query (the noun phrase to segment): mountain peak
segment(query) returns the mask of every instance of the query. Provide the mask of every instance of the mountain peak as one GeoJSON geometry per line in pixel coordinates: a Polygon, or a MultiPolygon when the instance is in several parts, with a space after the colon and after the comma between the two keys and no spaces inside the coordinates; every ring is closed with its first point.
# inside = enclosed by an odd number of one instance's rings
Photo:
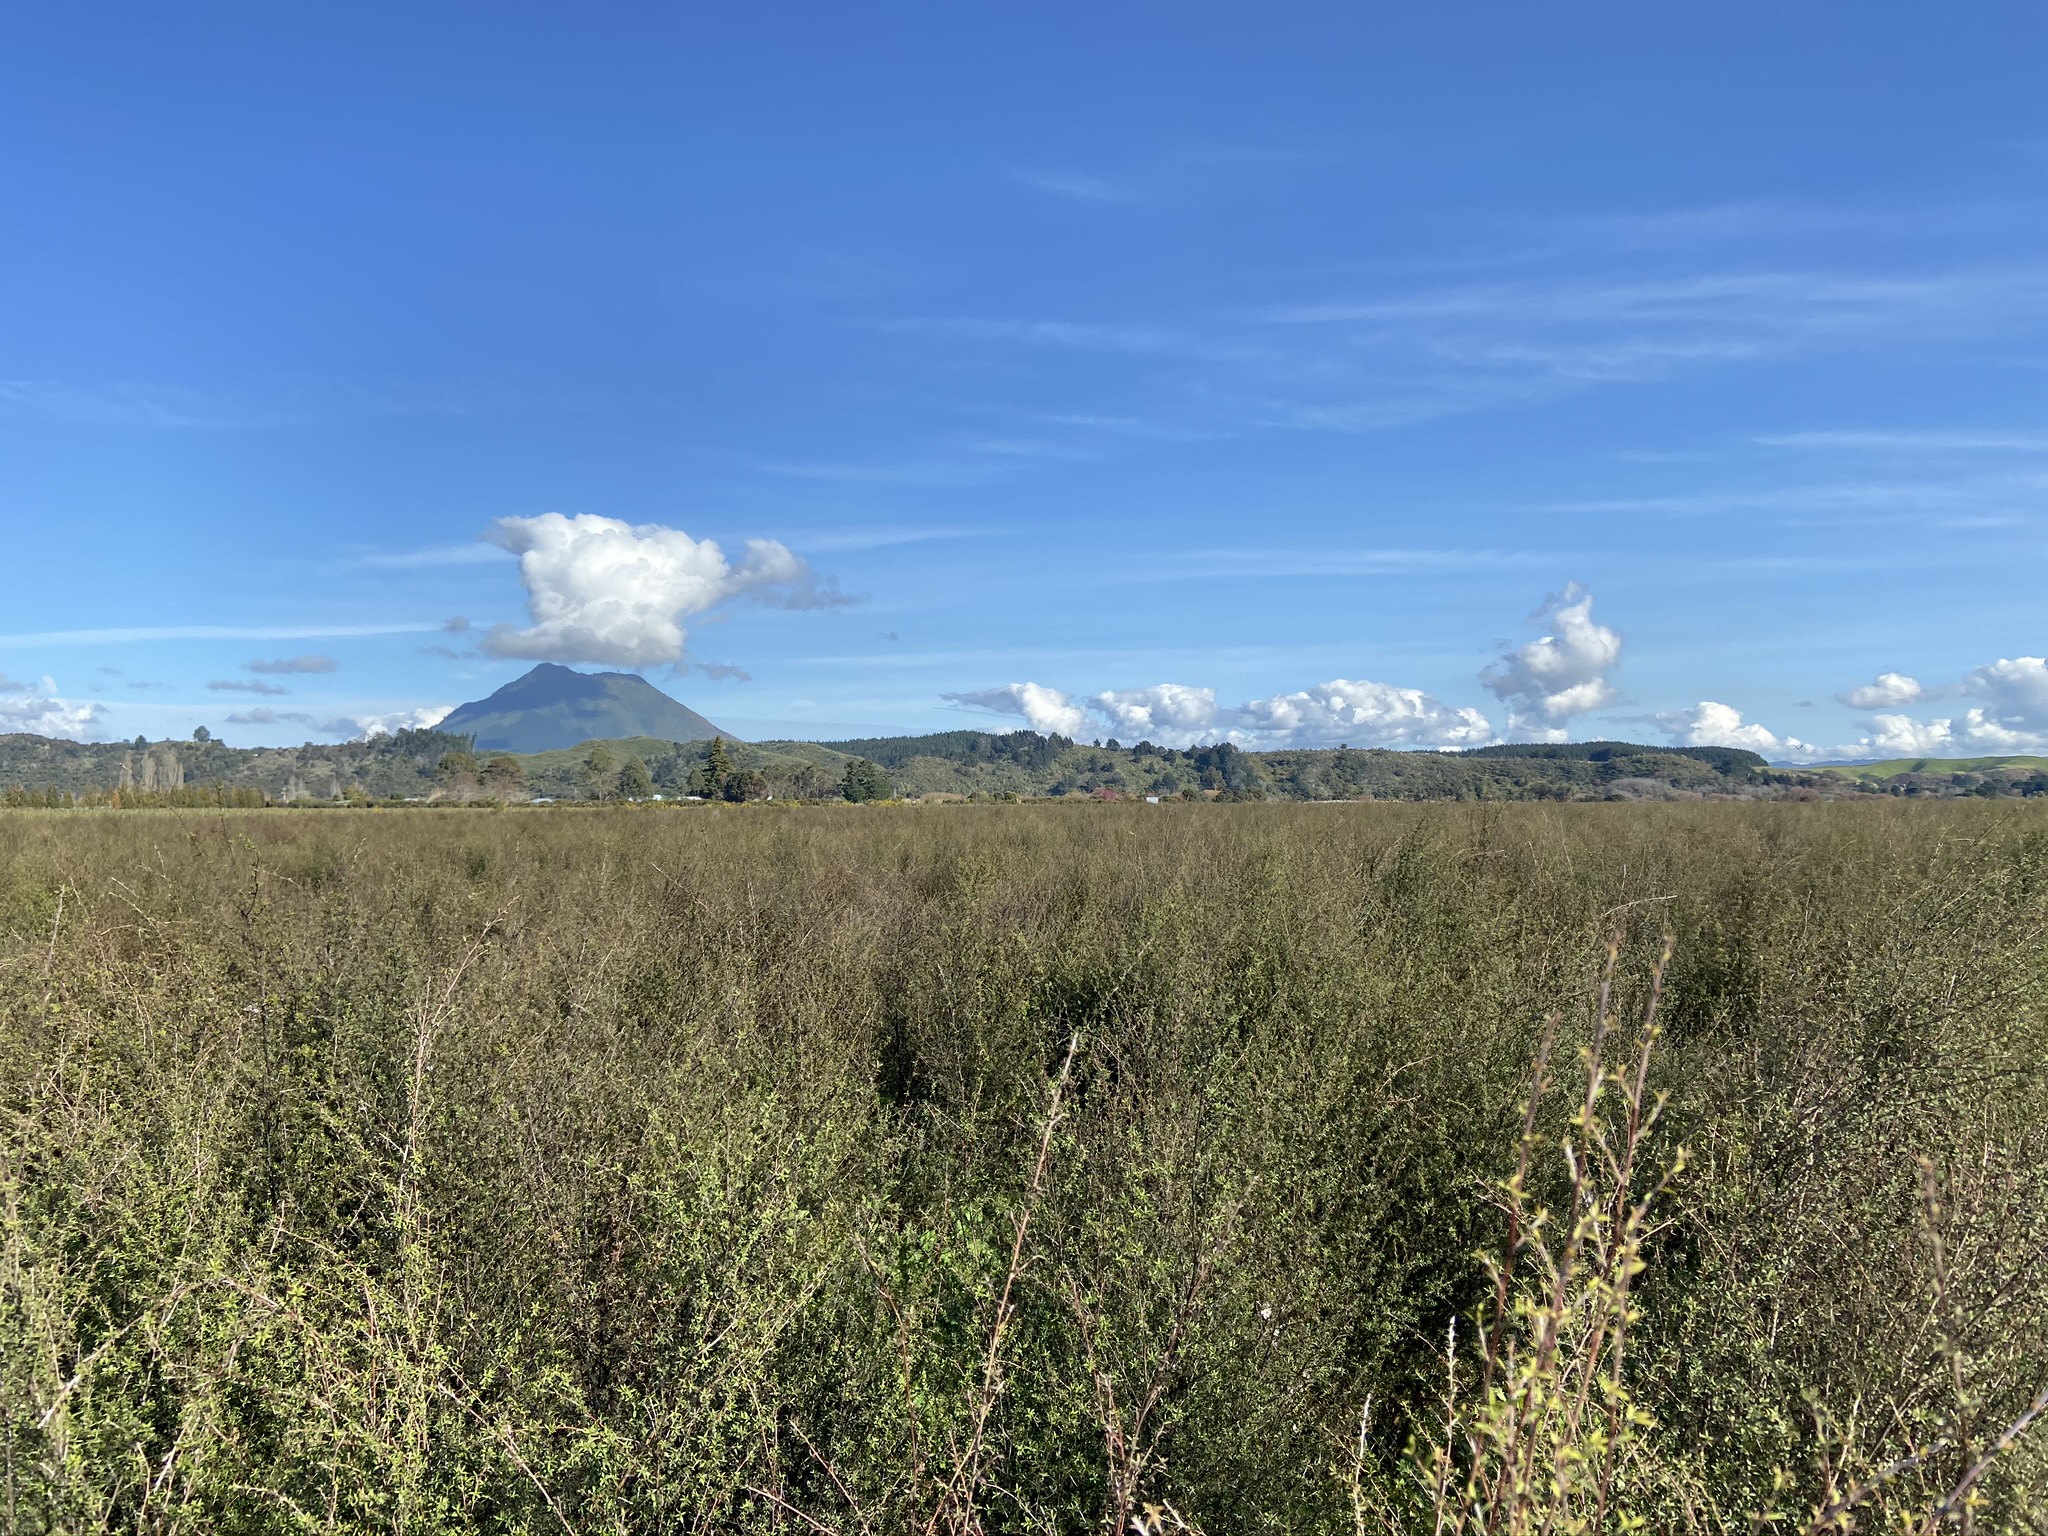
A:
{"type": "Polygon", "coordinates": [[[475,735],[478,750],[524,752],[559,750],[590,740],[644,736],[673,741],[705,740],[716,736],[738,739],[633,673],[611,672],[586,674],[556,663],[542,662],[481,700],[462,704],[440,723],[439,730],[475,735]]]}

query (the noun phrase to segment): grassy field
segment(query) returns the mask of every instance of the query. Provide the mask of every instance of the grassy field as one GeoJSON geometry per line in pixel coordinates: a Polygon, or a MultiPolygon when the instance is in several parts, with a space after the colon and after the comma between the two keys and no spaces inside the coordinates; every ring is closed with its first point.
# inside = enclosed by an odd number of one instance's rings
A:
{"type": "Polygon", "coordinates": [[[2048,1530],[2048,1428],[2027,1429],[2048,1368],[2048,821],[2025,803],[737,807],[681,814],[0,813],[0,1527],[17,1532],[1240,1532],[2048,1530]]]}
{"type": "Polygon", "coordinates": [[[1848,765],[1822,765],[1826,771],[1863,779],[1883,780],[1904,774],[1982,772],[1989,770],[2008,769],[2030,771],[2048,769],[2048,757],[2021,755],[2007,755],[1972,758],[1907,758],[1848,765]]]}

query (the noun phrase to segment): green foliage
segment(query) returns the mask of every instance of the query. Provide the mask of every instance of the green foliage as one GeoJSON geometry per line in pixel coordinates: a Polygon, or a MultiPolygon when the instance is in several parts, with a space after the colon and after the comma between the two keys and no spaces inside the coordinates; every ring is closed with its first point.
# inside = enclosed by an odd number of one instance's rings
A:
{"type": "Polygon", "coordinates": [[[134,789],[72,793],[53,788],[35,789],[14,786],[0,793],[0,806],[10,809],[52,809],[97,808],[134,810],[177,808],[252,809],[264,807],[269,801],[260,789],[214,783],[147,791],[134,789]]]}
{"type": "Polygon", "coordinates": [[[481,767],[480,780],[485,788],[494,794],[511,795],[521,791],[525,785],[525,770],[517,757],[502,753],[491,756],[481,767]]]}
{"type": "Polygon", "coordinates": [[[879,765],[865,759],[857,759],[847,765],[841,784],[841,793],[846,800],[858,803],[892,798],[893,790],[887,776],[879,765]]]}
{"type": "Polygon", "coordinates": [[[1827,772],[1865,779],[1887,779],[1903,775],[1978,773],[1996,770],[2018,770],[2024,773],[2048,769],[2048,758],[2028,755],[2005,755],[1971,758],[1937,758],[1927,757],[1885,760],[1870,763],[1830,765],[1827,772]]]}
{"type": "Polygon", "coordinates": [[[1073,741],[1060,735],[1042,735],[1028,730],[1006,733],[965,730],[918,736],[837,741],[822,744],[835,753],[866,759],[887,768],[900,768],[915,758],[927,758],[960,765],[1009,763],[1031,772],[1051,768],[1063,754],[1074,747],[1073,741]]]}
{"type": "Polygon", "coordinates": [[[1509,743],[1473,749],[1469,755],[1478,758],[1520,758],[1607,763],[1642,757],[1677,757],[1707,763],[1721,773],[1730,774],[1768,767],[1767,760],[1753,751],[1719,746],[1667,747],[1651,748],[1612,740],[1568,743],[1509,743]]]}
{"type": "Polygon", "coordinates": [[[703,758],[690,779],[690,792],[706,799],[720,799],[725,797],[728,783],[733,776],[734,768],[731,753],[723,737],[714,737],[704,750],[703,758]]]}
{"type": "Polygon", "coordinates": [[[582,778],[590,794],[600,800],[611,797],[617,787],[619,767],[616,757],[604,743],[596,743],[590,747],[582,762],[582,778]]]}
{"type": "Polygon", "coordinates": [[[654,784],[646,764],[637,757],[628,757],[618,776],[618,792],[622,797],[633,800],[645,800],[654,793],[654,784]]]}
{"type": "Polygon", "coordinates": [[[1977,1531],[2025,1531],[2048,1501],[2048,1454],[2023,1423],[2048,1361],[2048,840],[2020,802],[1831,805],[1083,806],[536,815],[21,812],[0,820],[0,1524],[12,1531],[887,1532],[1508,1530],[1960,1530],[1959,1487],[1977,1531]]]}
{"type": "Polygon", "coordinates": [[[1174,750],[1151,743],[1090,745],[1028,731],[994,734],[972,731],[845,742],[701,743],[639,738],[585,742],[578,748],[489,759],[520,770],[484,775],[470,736],[438,730],[410,730],[365,741],[286,748],[232,749],[217,741],[146,744],[79,743],[25,735],[0,735],[0,785],[92,802],[148,772],[146,758],[186,780],[259,790],[274,803],[302,805],[345,798],[351,783],[376,800],[468,801],[481,796],[584,801],[617,791],[609,775],[593,784],[585,762],[600,747],[619,765],[637,756],[660,793],[729,799],[837,799],[848,763],[864,759],[881,766],[898,796],[1050,797],[1353,800],[1815,799],[1891,795],[1910,798],[2033,797],[2048,793],[2048,768],[2035,759],[1918,760],[1906,771],[1873,774],[1862,769],[1771,769],[1752,753],[1724,748],[1660,748],[1610,742],[1510,745],[1459,753],[1338,749],[1245,752],[1228,743],[1174,750]]]}

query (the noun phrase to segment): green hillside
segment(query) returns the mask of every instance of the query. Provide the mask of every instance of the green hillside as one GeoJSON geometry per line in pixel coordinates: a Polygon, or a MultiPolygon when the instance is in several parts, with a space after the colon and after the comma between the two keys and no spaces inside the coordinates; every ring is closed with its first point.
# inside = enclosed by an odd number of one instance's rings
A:
{"type": "Polygon", "coordinates": [[[1823,770],[1863,779],[1882,780],[1905,774],[1926,774],[1987,773],[1997,771],[2017,771],[2025,773],[2048,771],[2048,756],[2008,755],[1971,758],[1904,758],[1861,764],[1829,765],[1823,770]]]}
{"type": "MultiPolygon", "coordinates": [[[[517,755],[528,794],[558,800],[591,798],[595,782],[589,760],[600,747],[611,758],[616,773],[635,760],[647,769],[652,791],[666,798],[681,798],[710,788],[695,781],[711,750],[708,741],[673,741],[641,736],[582,743],[572,749],[517,755]]],[[[782,743],[751,745],[723,737],[740,798],[824,798],[837,794],[849,758],[812,744],[782,743]]]]}

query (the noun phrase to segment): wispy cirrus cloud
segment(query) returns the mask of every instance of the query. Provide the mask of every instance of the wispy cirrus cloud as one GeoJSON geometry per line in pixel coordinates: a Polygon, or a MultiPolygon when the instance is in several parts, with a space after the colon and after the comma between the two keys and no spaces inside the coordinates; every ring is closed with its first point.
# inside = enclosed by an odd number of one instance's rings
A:
{"type": "Polygon", "coordinates": [[[484,542],[473,542],[389,553],[370,554],[360,557],[358,563],[375,568],[408,569],[505,563],[514,558],[505,550],[484,542]]]}
{"type": "MultiPolygon", "coordinates": [[[[1745,204],[1584,217],[1524,227],[1521,242],[1485,252],[1486,261],[1415,259],[1375,266],[1265,275],[1271,298],[1225,307],[1091,315],[885,317],[862,323],[945,350],[1038,349],[1088,353],[1099,359],[1089,410],[1060,413],[1073,428],[1140,424],[1153,435],[1191,437],[1269,432],[1380,433],[1470,413],[1524,409],[1587,390],[1646,386],[1705,370],[1738,369],[1882,346],[1888,357],[1994,345],[2024,356],[2048,342],[2048,273],[2032,260],[1959,265],[1936,245],[1914,243],[1912,223],[1878,212],[1745,204]],[[1866,226],[1887,231],[1881,260],[1843,259],[1841,230],[1866,226]],[[1826,235],[1833,245],[1827,264],[1810,260],[1813,239],[1826,235]],[[1465,264],[1481,280],[1435,280],[1465,264]]],[[[2032,448],[2010,434],[1957,436],[1945,446],[2032,448]]],[[[1980,220],[1990,236],[2033,228],[2023,216],[1980,220]]],[[[1105,176],[1100,191],[1127,183],[1105,176]]]]}
{"type": "Polygon", "coordinates": [[[872,319],[862,322],[869,329],[887,333],[927,336],[968,342],[987,341],[1091,351],[1130,353],[1177,353],[1197,347],[1198,338],[1168,329],[1138,325],[1051,319],[1000,319],[959,316],[930,316],[872,319]]]}
{"type": "Polygon", "coordinates": [[[1538,503],[1529,510],[1545,514],[1616,514],[1689,518],[1743,515],[1766,517],[1783,527],[1803,522],[1817,526],[1852,521],[1863,527],[1883,520],[1939,527],[1994,527],[2038,516],[2048,487],[2048,473],[2019,473],[1956,475],[1904,474],[1887,477],[1809,481],[1787,485],[1742,485],[1659,494],[1538,503]]]}
{"type": "Polygon", "coordinates": [[[1066,167],[1040,167],[1011,170],[1012,179],[1038,192],[1077,203],[1103,205],[1144,205],[1177,201],[1227,188],[1239,179],[1254,175],[1270,178],[1277,169],[1311,164],[1321,157],[1294,149],[1255,145],[1202,142],[1181,144],[1153,155],[1137,159],[1112,172],[1087,171],[1066,167]]]}
{"type": "Polygon", "coordinates": [[[863,551],[936,541],[989,537],[988,529],[878,525],[871,527],[844,527],[791,537],[790,542],[806,550],[822,553],[863,551]]]}
{"type": "Polygon", "coordinates": [[[1996,453],[2029,454],[2048,453],[2048,433],[1937,431],[1809,431],[1755,437],[1758,445],[1798,449],[1839,450],[1902,453],[1965,454],[1996,453]]]}
{"type": "Polygon", "coordinates": [[[1541,555],[1526,551],[1450,548],[1319,549],[1270,546],[1256,547],[1167,550],[1142,563],[1132,563],[1101,573],[1100,580],[1118,583],[1144,583],[1257,577],[1269,578],[1416,577],[1556,565],[1563,556],[1555,550],[1541,555]]]}
{"type": "MultiPolygon", "coordinates": [[[[75,380],[27,377],[0,378],[0,414],[26,415],[91,425],[189,430],[254,430],[328,421],[386,417],[470,416],[534,405],[536,399],[472,380],[370,380],[299,376],[211,386],[124,380],[75,380]]],[[[554,399],[548,404],[587,409],[598,401],[554,399]]]]}
{"type": "Polygon", "coordinates": [[[754,466],[762,473],[783,478],[852,484],[928,488],[954,488],[980,485],[1002,476],[1005,467],[992,462],[954,461],[867,462],[824,460],[820,461],[769,461],[754,466]]]}
{"type": "Polygon", "coordinates": [[[1980,311],[1988,304],[2048,293],[2048,278],[2030,269],[1949,272],[1918,277],[1873,276],[1825,270],[1705,272],[1650,280],[1570,279],[1426,289],[1393,296],[1276,307],[1265,312],[1266,319],[1288,325],[1408,324],[1481,319],[1503,321],[1513,328],[1623,323],[1661,325],[1708,324],[1745,333],[1764,326],[1814,333],[1895,323],[1922,315],[1980,311]]]}
{"type": "Polygon", "coordinates": [[[94,386],[44,378],[0,378],[0,411],[89,424],[192,428],[234,425],[239,418],[200,392],[116,381],[94,386]]]}
{"type": "Polygon", "coordinates": [[[1190,442],[1210,440],[1234,435],[1226,431],[1193,427],[1139,417],[1094,415],[1083,413],[1063,413],[1050,416],[1047,420],[1058,425],[1111,436],[1160,442],[1190,442]]]}
{"type": "Polygon", "coordinates": [[[44,631],[0,636],[0,643],[23,645],[67,645],[194,640],[281,640],[379,636],[435,632],[441,628],[438,622],[390,624],[318,624],[258,626],[179,625],[44,631]]]}
{"type": "Polygon", "coordinates": [[[1052,171],[1021,171],[1014,174],[1017,180],[1040,191],[1083,202],[1112,204],[1131,203],[1143,200],[1134,190],[1103,177],[1079,173],[1052,171]]]}

